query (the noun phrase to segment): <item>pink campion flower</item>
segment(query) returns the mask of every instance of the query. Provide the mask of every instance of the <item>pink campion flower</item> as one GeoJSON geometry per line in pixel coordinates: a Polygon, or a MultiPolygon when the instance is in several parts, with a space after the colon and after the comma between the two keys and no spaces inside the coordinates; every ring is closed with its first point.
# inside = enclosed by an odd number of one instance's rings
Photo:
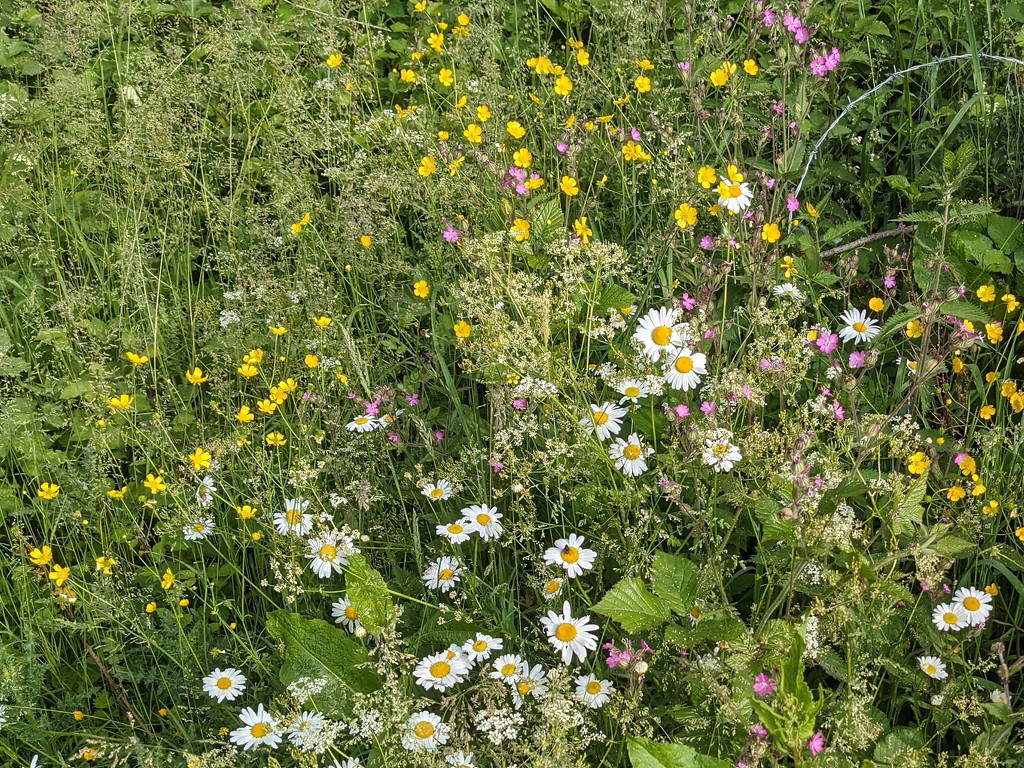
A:
{"type": "Polygon", "coordinates": [[[944,594],[949,594],[951,593],[951,589],[949,585],[944,583],[942,587],[944,594]]]}
{"type": "Polygon", "coordinates": [[[396,445],[401,443],[401,439],[400,435],[394,432],[388,432],[386,436],[387,436],[388,441],[396,445]]]}
{"type": "Polygon", "coordinates": [[[690,73],[692,66],[690,61],[684,61],[677,64],[678,69],[683,73],[687,75],[690,73]]]}
{"type": "Polygon", "coordinates": [[[766,358],[762,358],[759,362],[759,370],[763,371],[767,370],[773,367],[772,361],[766,358]]]}
{"type": "Polygon", "coordinates": [[[714,401],[703,401],[700,407],[701,412],[708,416],[712,415],[716,412],[717,406],[714,401]]]}
{"type": "Polygon", "coordinates": [[[810,32],[806,27],[802,27],[794,32],[794,41],[798,44],[802,45],[808,43],[810,36],[810,32]]]}
{"type": "Polygon", "coordinates": [[[920,582],[920,588],[922,592],[930,592],[930,588],[928,586],[925,582],[920,582]]]}
{"type": "Polygon", "coordinates": [[[820,352],[827,355],[832,353],[838,348],[839,340],[839,336],[828,331],[822,331],[814,343],[820,352]]]}
{"type": "Polygon", "coordinates": [[[884,287],[889,290],[896,289],[897,279],[895,274],[888,274],[884,276],[883,281],[884,287]]]}
{"type": "Polygon", "coordinates": [[[434,438],[436,442],[442,442],[445,436],[442,430],[436,430],[433,434],[434,438]]]}
{"type": "Polygon", "coordinates": [[[833,47],[829,53],[824,53],[811,61],[810,68],[812,74],[819,77],[824,77],[830,72],[836,69],[841,59],[841,55],[838,48],[833,47]]]}
{"type": "Polygon", "coordinates": [[[773,103],[772,110],[775,115],[780,116],[784,113],[784,106],[782,101],[777,101],[773,103]]]}
{"type": "Polygon", "coordinates": [[[365,408],[365,414],[371,416],[375,416],[379,414],[380,410],[381,401],[379,399],[375,399],[374,401],[366,403],[365,408]]]}
{"type": "Polygon", "coordinates": [[[714,246],[714,242],[713,238],[709,235],[705,235],[700,242],[700,247],[704,250],[711,250],[714,246]]]}
{"type": "Polygon", "coordinates": [[[770,9],[766,9],[763,14],[763,27],[769,28],[775,25],[777,21],[777,16],[775,12],[770,9]]]}
{"type": "Polygon", "coordinates": [[[500,473],[506,466],[500,461],[496,459],[490,459],[488,463],[492,468],[495,473],[500,473]]]}
{"type": "Polygon", "coordinates": [[[768,675],[761,673],[756,676],[753,685],[754,693],[759,697],[764,697],[770,695],[776,691],[776,683],[768,675]]]}
{"type": "Polygon", "coordinates": [[[833,401],[833,412],[834,418],[838,421],[843,421],[845,418],[845,412],[843,408],[838,401],[833,401]]]}
{"type": "Polygon", "coordinates": [[[962,452],[957,452],[954,457],[954,463],[959,467],[963,460],[969,456],[969,454],[962,452]]]}
{"type": "Polygon", "coordinates": [[[688,418],[690,415],[690,410],[687,405],[681,404],[677,404],[673,410],[676,417],[681,420],[688,418]]]}
{"type": "Polygon", "coordinates": [[[767,738],[768,733],[765,727],[758,723],[751,726],[750,730],[750,734],[759,740],[763,740],[767,738]]]}
{"type": "Polygon", "coordinates": [[[696,304],[696,299],[692,297],[687,293],[684,293],[679,303],[686,311],[691,311],[695,308],[696,304]]]}
{"type": "Polygon", "coordinates": [[[519,397],[513,400],[512,403],[513,408],[518,411],[524,411],[527,406],[527,402],[526,398],[519,397]]]}
{"type": "Polygon", "coordinates": [[[824,750],[825,746],[825,742],[823,734],[819,731],[814,734],[807,744],[812,756],[816,756],[824,750]]]}
{"type": "Polygon", "coordinates": [[[802,26],[801,20],[791,13],[787,13],[783,19],[783,25],[789,32],[794,32],[802,26]]]}
{"type": "Polygon", "coordinates": [[[635,142],[641,142],[642,135],[638,128],[632,127],[630,130],[630,135],[631,139],[635,142]]]}
{"type": "Polygon", "coordinates": [[[712,327],[705,331],[703,335],[704,340],[711,339],[715,337],[716,333],[716,329],[712,327]]]}
{"type": "Polygon", "coordinates": [[[405,399],[407,403],[410,407],[416,407],[419,403],[419,397],[418,393],[414,393],[405,395],[405,399]]]}
{"type": "Polygon", "coordinates": [[[800,206],[800,202],[798,198],[792,196],[787,198],[787,208],[790,212],[794,212],[798,210],[800,206]]]}
{"type": "Polygon", "coordinates": [[[867,356],[865,352],[861,351],[858,351],[850,353],[848,363],[851,368],[862,368],[866,363],[867,356]]]}
{"type": "Polygon", "coordinates": [[[445,230],[443,234],[444,240],[450,243],[458,243],[460,239],[460,233],[453,226],[449,225],[445,230]]]}
{"type": "Polygon", "coordinates": [[[561,154],[565,154],[568,150],[568,145],[565,141],[560,141],[556,143],[556,150],[561,154]]]}

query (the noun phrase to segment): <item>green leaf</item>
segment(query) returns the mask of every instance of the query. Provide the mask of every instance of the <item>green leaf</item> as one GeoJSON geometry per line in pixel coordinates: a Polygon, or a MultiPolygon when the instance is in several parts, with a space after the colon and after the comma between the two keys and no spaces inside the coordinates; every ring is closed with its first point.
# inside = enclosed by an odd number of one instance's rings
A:
{"type": "Polygon", "coordinates": [[[370,566],[362,554],[349,555],[349,564],[345,574],[349,600],[358,612],[364,627],[369,634],[379,635],[398,617],[386,583],[381,574],[370,566]]]}
{"type": "Polygon", "coordinates": [[[301,678],[327,681],[326,687],[308,700],[328,717],[346,718],[352,715],[353,694],[371,692],[380,688],[381,682],[374,672],[366,668],[368,659],[364,648],[348,637],[345,631],[320,619],[307,619],[299,615],[278,610],[267,616],[267,629],[270,635],[285,645],[284,660],[279,672],[280,682],[286,686],[301,678]]]}
{"type": "Polygon", "coordinates": [[[962,319],[970,320],[971,322],[979,325],[983,325],[991,322],[991,317],[981,308],[965,300],[954,300],[944,302],[939,306],[940,312],[944,315],[948,315],[962,319]]]}
{"type": "Polygon", "coordinates": [[[628,737],[627,742],[627,749],[632,768],[732,768],[731,762],[698,753],[691,746],[675,743],[665,744],[638,737],[628,737]]]}
{"type": "Polygon", "coordinates": [[[632,577],[623,579],[603,596],[601,601],[592,607],[592,611],[607,616],[618,622],[629,632],[653,629],[668,620],[672,616],[669,607],[665,602],[649,592],[642,579],[632,577]]]}
{"type": "Polygon", "coordinates": [[[674,611],[680,615],[689,615],[697,595],[698,577],[699,571],[695,564],[683,557],[662,552],[656,552],[652,570],[652,585],[655,593],[674,611]]]}

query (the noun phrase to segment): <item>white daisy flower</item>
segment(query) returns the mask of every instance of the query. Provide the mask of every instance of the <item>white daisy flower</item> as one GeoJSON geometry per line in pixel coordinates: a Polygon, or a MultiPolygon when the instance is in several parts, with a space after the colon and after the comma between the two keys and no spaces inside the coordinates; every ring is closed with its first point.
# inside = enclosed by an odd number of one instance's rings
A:
{"type": "Polygon", "coordinates": [[[462,565],[459,559],[454,557],[444,556],[429,564],[421,577],[428,588],[446,593],[450,592],[460,580],[462,565]]]}
{"type": "Polygon", "coordinates": [[[216,668],[202,680],[204,692],[221,703],[226,700],[232,701],[240,696],[245,690],[247,681],[245,676],[239,671],[233,668],[224,669],[216,668]]]}
{"type": "Polygon", "coordinates": [[[531,669],[526,665],[527,669],[516,680],[512,685],[512,693],[515,709],[520,709],[528,695],[537,698],[548,692],[547,676],[541,665],[537,664],[531,669]]]}
{"type": "Polygon", "coordinates": [[[788,281],[777,286],[773,290],[773,295],[777,297],[785,296],[786,297],[802,301],[805,297],[803,293],[794,285],[788,281]]]}
{"type": "Polygon", "coordinates": [[[652,361],[657,361],[663,353],[668,352],[685,344],[687,326],[678,322],[677,310],[669,308],[652,308],[639,320],[637,328],[632,338],[642,349],[642,353],[652,361]]]}
{"type": "Polygon", "coordinates": [[[541,589],[542,594],[545,600],[549,601],[560,595],[562,591],[563,579],[559,578],[554,578],[545,582],[541,589]]]}
{"type": "Polygon", "coordinates": [[[215,523],[213,519],[208,517],[200,518],[185,526],[182,529],[185,540],[190,541],[199,541],[207,539],[212,534],[215,527],[215,523]]]}
{"type": "Polygon", "coordinates": [[[484,542],[499,538],[503,532],[503,527],[500,522],[503,516],[496,507],[489,507],[485,504],[472,505],[461,510],[464,517],[463,521],[468,531],[478,533],[484,542]]]}
{"type": "Polygon", "coordinates": [[[435,483],[429,483],[425,484],[421,492],[425,496],[433,502],[450,499],[453,489],[450,481],[442,479],[435,483]]]}
{"type": "Polygon", "coordinates": [[[593,709],[597,709],[607,703],[614,688],[613,682],[606,680],[600,680],[593,674],[580,675],[575,680],[576,686],[575,693],[587,706],[593,709]]]}
{"type": "Polygon", "coordinates": [[[585,660],[587,652],[597,649],[597,636],[593,631],[599,629],[598,625],[588,623],[590,615],[572,618],[569,603],[565,600],[561,615],[549,610],[546,616],[541,618],[541,623],[548,634],[548,641],[561,653],[563,664],[569,665],[574,654],[581,661],[585,660]]]}
{"type": "Polygon", "coordinates": [[[627,402],[636,403],[650,394],[650,390],[645,383],[637,379],[626,379],[616,386],[615,390],[624,396],[619,400],[619,404],[623,405],[627,402]]]}
{"type": "Polygon", "coordinates": [[[285,511],[274,514],[274,522],[276,529],[282,536],[291,533],[301,537],[309,533],[312,528],[312,515],[305,513],[310,504],[309,500],[300,497],[298,498],[285,500],[285,511]]]}
{"type": "Polygon", "coordinates": [[[637,434],[633,432],[626,441],[621,438],[615,438],[613,442],[609,447],[609,456],[614,462],[617,469],[627,476],[636,477],[640,475],[648,469],[646,458],[654,453],[653,449],[645,445],[637,434]]]}
{"type": "Polygon", "coordinates": [[[527,673],[529,668],[523,658],[517,654],[506,654],[496,658],[492,669],[489,673],[489,678],[501,680],[511,685],[515,683],[522,675],[527,673]]]}
{"type": "Polygon", "coordinates": [[[380,426],[380,422],[376,419],[370,416],[363,414],[355,418],[350,422],[346,424],[346,429],[355,432],[364,433],[375,430],[380,426]]]}
{"type": "Polygon", "coordinates": [[[356,608],[352,605],[346,595],[336,600],[332,605],[332,615],[337,623],[345,626],[349,631],[354,633],[357,629],[363,626],[356,608]]]}
{"type": "Polygon", "coordinates": [[[702,456],[706,464],[712,467],[718,472],[728,472],[733,468],[734,464],[742,459],[742,454],[736,446],[731,444],[732,433],[726,430],[719,430],[715,435],[705,440],[706,447],[702,456]]]}
{"type": "Polygon", "coordinates": [[[472,752],[467,753],[461,751],[450,754],[445,758],[447,763],[454,768],[477,768],[473,763],[474,753],[472,752]]]}
{"type": "Polygon", "coordinates": [[[416,683],[427,690],[435,689],[443,692],[464,681],[472,668],[461,654],[449,654],[447,650],[439,653],[427,656],[418,663],[413,672],[416,683]]]}
{"type": "Polygon", "coordinates": [[[706,357],[703,353],[696,353],[685,347],[672,354],[667,358],[663,367],[666,381],[673,389],[688,391],[695,388],[699,385],[702,376],[707,374],[706,357]]]}
{"type": "Polygon", "coordinates": [[[196,499],[198,504],[201,508],[205,508],[209,506],[213,503],[213,494],[218,490],[211,475],[205,475],[198,486],[196,493],[196,499]]]}
{"type": "Polygon", "coordinates": [[[963,607],[955,603],[946,603],[936,606],[933,611],[932,620],[939,631],[959,630],[970,625],[967,613],[963,607]]]}
{"type": "Polygon", "coordinates": [[[945,665],[938,657],[930,656],[923,656],[918,659],[921,670],[931,678],[940,680],[948,678],[945,665]]]}
{"type": "Polygon", "coordinates": [[[447,743],[450,733],[450,728],[442,722],[440,717],[428,711],[421,711],[412,715],[407,721],[402,738],[402,744],[409,751],[433,751],[440,745],[447,743]]]}
{"type": "Polygon", "coordinates": [[[855,341],[859,343],[871,340],[879,333],[880,329],[876,320],[869,317],[866,311],[854,308],[850,308],[840,315],[839,320],[845,325],[837,332],[844,341],[855,341]]]}
{"type": "Polygon", "coordinates": [[[579,424],[584,427],[589,434],[596,434],[599,439],[603,441],[614,435],[618,434],[621,428],[621,420],[627,413],[626,409],[607,401],[600,405],[590,404],[591,413],[580,420],[579,424]]]}
{"type": "Polygon", "coordinates": [[[963,610],[970,626],[976,626],[985,623],[992,609],[991,596],[980,590],[970,587],[962,587],[955,592],[953,602],[963,610]]]}
{"type": "Polygon", "coordinates": [[[733,181],[726,177],[720,177],[721,182],[718,186],[719,197],[718,204],[733,214],[740,213],[750,206],[752,199],[752,191],[748,183],[741,181],[733,181]]]}
{"type": "Polygon", "coordinates": [[[470,539],[471,532],[465,522],[461,520],[447,524],[440,524],[436,526],[436,531],[437,535],[444,537],[453,544],[460,544],[470,539]]]}
{"type": "Polygon", "coordinates": [[[255,711],[250,707],[244,708],[238,716],[244,725],[230,732],[230,742],[240,746],[245,751],[264,745],[273,748],[278,747],[282,741],[282,736],[277,732],[278,726],[278,720],[265,710],[261,703],[255,711]]]}
{"type": "Polygon", "coordinates": [[[481,633],[477,633],[475,638],[466,641],[461,648],[471,663],[487,662],[493,653],[503,649],[503,639],[493,637],[489,635],[481,633]]]}
{"type": "Polygon", "coordinates": [[[302,749],[309,748],[315,744],[326,723],[326,718],[321,714],[317,712],[304,711],[287,729],[287,734],[292,744],[302,749]]]}
{"type": "Polygon", "coordinates": [[[556,540],[553,546],[547,549],[544,554],[545,564],[563,567],[568,578],[576,578],[582,575],[585,570],[591,569],[596,558],[596,551],[584,548],[585,537],[575,534],[570,534],[569,537],[556,540]]]}
{"type": "Polygon", "coordinates": [[[321,537],[309,539],[307,543],[308,550],[305,557],[310,560],[310,568],[317,577],[323,579],[329,578],[334,574],[342,574],[342,566],[347,565],[349,561],[344,553],[351,552],[351,538],[347,543],[343,541],[339,542],[339,536],[343,539],[347,538],[336,532],[329,532],[321,537]]]}

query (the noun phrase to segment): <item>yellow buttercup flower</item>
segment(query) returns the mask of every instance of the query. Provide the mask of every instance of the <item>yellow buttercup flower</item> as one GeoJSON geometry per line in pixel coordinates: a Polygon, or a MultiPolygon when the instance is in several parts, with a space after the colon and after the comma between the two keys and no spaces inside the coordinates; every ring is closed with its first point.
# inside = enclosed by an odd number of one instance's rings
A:
{"type": "Polygon", "coordinates": [[[165,482],[163,480],[162,476],[148,473],[143,485],[154,495],[160,492],[165,491],[167,487],[165,482]]]}
{"type": "Polygon", "coordinates": [[[248,423],[254,421],[255,415],[251,411],[250,407],[244,404],[235,415],[234,418],[241,423],[248,423]]]}
{"type": "Polygon", "coordinates": [[[202,448],[196,448],[188,457],[196,471],[209,468],[211,465],[211,454],[202,448]]]}
{"type": "Polygon", "coordinates": [[[755,76],[760,72],[760,68],[756,60],[752,59],[746,59],[743,63],[743,68],[746,73],[751,76],[755,76]]]}
{"type": "Polygon", "coordinates": [[[135,366],[142,365],[150,361],[150,357],[143,355],[139,355],[132,352],[126,352],[126,358],[135,366]]]}
{"type": "Polygon", "coordinates": [[[54,581],[57,587],[63,586],[70,578],[70,567],[65,567],[55,563],[48,575],[50,580],[54,581]]]}
{"type": "Polygon", "coordinates": [[[123,499],[127,493],[128,487],[124,486],[119,489],[111,489],[106,492],[107,497],[113,499],[123,499]]]}
{"type": "Polygon", "coordinates": [[[561,75],[556,80],[554,89],[556,94],[567,97],[574,87],[572,82],[566,75],[561,75]]]}
{"type": "Polygon", "coordinates": [[[472,329],[470,324],[464,321],[460,321],[454,325],[453,329],[457,338],[468,338],[471,334],[472,329]]]}
{"type": "Polygon", "coordinates": [[[531,223],[527,220],[520,218],[516,218],[513,222],[510,231],[517,242],[522,242],[528,240],[530,237],[531,223]]]}
{"type": "Polygon", "coordinates": [[[884,308],[884,300],[879,297],[872,297],[869,301],[869,308],[873,311],[877,312],[881,312],[884,308]]]}
{"type": "Polygon", "coordinates": [[[113,410],[126,410],[131,407],[134,400],[134,398],[126,394],[123,394],[108,400],[108,406],[113,410]]]}
{"type": "Polygon", "coordinates": [[[480,143],[482,139],[482,129],[474,123],[470,123],[463,133],[464,137],[471,143],[480,143]]]}
{"type": "Polygon", "coordinates": [[[430,176],[436,172],[437,167],[436,160],[431,156],[426,156],[421,159],[418,171],[419,175],[425,178],[430,176]]]}
{"type": "Polygon", "coordinates": [[[328,316],[312,317],[312,321],[318,328],[323,329],[327,328],[332,322],[332,318],[328,316]]]}
{"type": "Polygon", "coordinates": [[[761,239],[769,243],[774,243],[781,239],[781,232],[779,226],[774,223],[769,223],[762,226],[761,235],[761,239]]]}
{"type": "Polygon", "coordinates": [[[908,470],[911,474],[920,475],[928,471],[931,461],[924,452],[918,451],[911,455],[908,459],[908,470]]]}
{"type": "Polygon", "coordinates": [[[57,484],[48,482],[43,482],[37,490],[37,496],[45,500],[50,500],[54,499],[60,494],[61,486],[57,484]]]}
{"type": "Polygon", "coordinates": [[[716,168],[704,166],[698,170],[698,181],[704,189],[710,189],[713,184],[718,180],[716,168]]]}
{"type": "Polygon", "coordinates": [[[45,566],[52,562],[52,548],[46,544],[41,547],[32,549],[29,554],[29,558],[32,563],[37,566],[45,566]]]}
{"type": "Polygon", "coordinates": [[[197,386],[208,381],[208,377],[198,366],[191,370],[187,370],[185,374],[187,381],[194,386],[197,386]]]}
{"type": "Polygon", "coordinates": [[[245,378],[252,378],[258,374],[258,370],[256,366],[248,363],[244,363],[237,370],[238,373],[245,378]]]}
{"type": "Polygon", "coordinates": [[[506,130],[511,137],[518,140],[523,138],[525,136],[526,130],[518,121],[510,121],[506,123],[506,130]]]}
{"type": "Polygon", "coordinates": [[[574,221],[573,225],[575,234],[578,237],[582,240],[584,244],[588,244],[593,233],[588,224],[588,217],[582,216],[574,221]]]}
{"type": "Polygon", "coordinates": [[[173,585],[176,579],[175,575],[168,566],[161,579],[161,586],[165,591],[170,589],[173,585]]]}
{"type": "Polygon", "coordinates": [[[644,75],[640,75],[635,78],[633,85],[638,93],[646,93],[651,91],[652,87],[650,78],[644,75]]]}
{"type": "Polygon", "coordinates": [[[563,193],[569,196],[575,196],[579,194],[579,188],[577,180],[570,176],[562,176],[560,184],[560,188],[563,193]]]}
{"type": "Polygon", "coordinates": [[[674,213],[674,217],[679,228],[684,229],[695,226],[697,219],[697,210],[693,207],[686,203],[681,203],[674,213]]]}
{"type": "Polygon", "coordinates": [[[105,556],[102,556],[95,558],[95,564],[96,570],[103,573],[103,575],[112,575],[112,568],[116,565],[116,561],[113,558],[105,556]]]}
{"type": "Polygon", "coordinates": [[[267,434],[265,439],[268,446],[279,447],[285,445],[287,441],[283,434],[279,432],[272,432],[267,434]]]}
{"type": "Polygon", "coordinates": [[[430,291],[430,287],[427,281],[421,280],[413,284],[413,293],[417,298],[426,299],[429,295],[430,291]]]}
{"type": "Polygon", "coordinates": [[[268,330],[275,336],[281,336],[287,333],[287,328],[283,326],[268,326],[268,330]]]}
{"type": "Polygon", "coordinates": [[[334,69],[338,68],[343,62],[343,58],[341,54],[336,52],[328,56],[326,60],[326,64],[329,68],[334,69]]]}
{"type": "Polygon", "coordinates": [[[360,238],[360,244],[365,248],[369,248],[373,242],[372,238],[368,235],[362,235],[360,238]]]}

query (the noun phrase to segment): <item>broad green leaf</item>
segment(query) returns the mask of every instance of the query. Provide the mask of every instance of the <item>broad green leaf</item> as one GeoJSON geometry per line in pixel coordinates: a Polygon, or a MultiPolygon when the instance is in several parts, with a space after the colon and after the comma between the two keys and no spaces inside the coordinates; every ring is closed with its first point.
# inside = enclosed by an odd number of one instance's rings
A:
{"type": "Polygon", "coordinates": [[[983,325],[991,322],[991,318],[984,310],[968,301],[964,300],[952,300],[941,303],[939,310],[942,314],[968,320],[979,325],[983,325]]]}
{"type": "Polygon", "coordinates": [[[732,763],[728,761],[698,753],[688,745],[673,743],[665,744],[638,737],[628,737],[627,748],[632,768],[733,768],[732,763]]]}
{"type": "Polygon", "coordinates": [[[381,574],[370,566],[362,554],[349,555],[349,564],[345,574],[349,600],[358,612],[363,625],[369,634],[377,635],[384,631],[396,618],[396,611],[390,596],[386,583],[381,574]]]}
{"type": "Polygon", "coordinates": [[[320,619],[308,619],[298,615],[279,610],[267,615],[267,627],[268,633],[285,646],[284,660],[279,673],[280,682],[286,686],[302,678],[327,681],[322,690],[308,700],[328,717],[345,718],[352,715],[353,693],[368,693],[378,689],[382,684],[375,673],[366,668],[367,656],[365,649],[350,638],[345,631],[320,619]]]}
{"type": "Polygon", "coordinates": [[[654,591],[672,610],[681,615],[689,615],[697,595],[698,577],[699,572],[697,566],[684,557],[657,551],[652,570],[652,584],[654,591]]]}
{"type": "Polygon", "coordinates": [[[629,632],[653,629],[669,619],[671,615],[668,605],[662,600],[649,592],[641,579],[633,577],[624,579],[606,593],[600,602],[593,606],[592,611],[607,616],[618,622],[629,632]]]}

